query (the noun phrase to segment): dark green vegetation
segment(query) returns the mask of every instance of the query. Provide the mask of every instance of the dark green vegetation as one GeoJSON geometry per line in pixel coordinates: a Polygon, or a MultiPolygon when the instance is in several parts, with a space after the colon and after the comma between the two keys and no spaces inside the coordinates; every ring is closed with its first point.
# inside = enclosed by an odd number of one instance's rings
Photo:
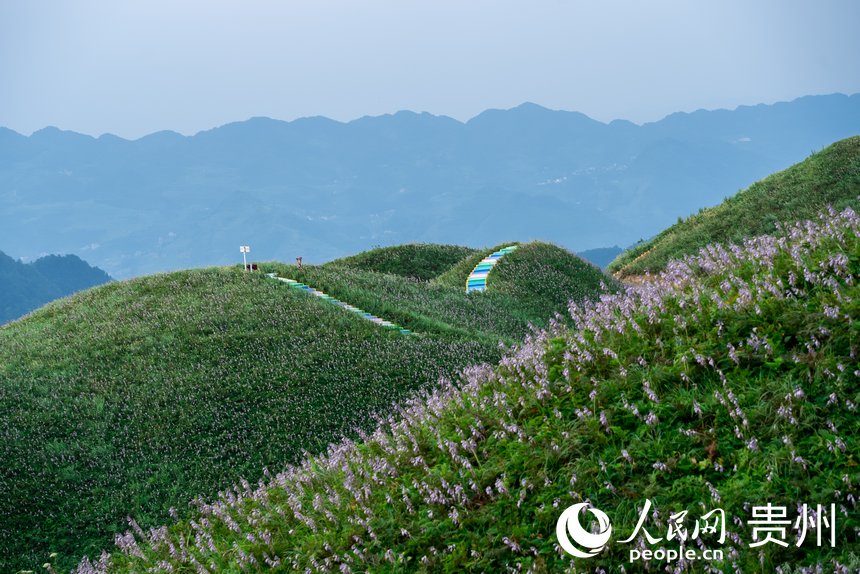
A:
{"type": "Polygon", "coordinates": [[[3,462],[0,498],[2,572],[12,567],[40,564],[50,550],[73,558],[105,546],[133,514],[144,525],[167,519],[170,506],[181,508],[200,493],[209,496],[244,477],[255,482],[265,466],[276,470],[305,450],[318,451],[356,426],[369,427],[372,413],[465,365],[498,357],[494,347],[484,344],[393,334],[258,275],[212,270],[161,275],[104,287],[52,305],[0,331],[0,458],[3,462]]]}
{"type": "Polygon", "coordinates": [[[804,161],[758,182],[715,207],[704,210],[668,228],[652,239],[624,252],[609,265],[608,271],[621,277],[656,271],[663,268],[669,260],[697,253],[702,247],[714,243],[726,244],[739,241],[746,237],[774,232],[779,224],[789,223],[813,216],[825,206],[830,205],[837,209],[850,204],[856,206],[860,187],[860,137],[853,137],[835,143],[804,161]]]}
{"type": "Polygon", "coordinates": [[[327,265],[347,266],[366,271],[385,273],[427,281],[436,277],[477,250],[472,248],[452,245],[422,244],[407,244],[403,245],[375,249],[352,256],[333,261],[327,265]]]}
{"type": "MultiPolygon", "coordinates": [[[[274,266],[349,302],[393,320],[405,317],[417,335],[405,336],[381,328],[260,274],[245,274],[237,269],[210,269],[157,275],[97,288],[47,306],[0,332],[0,571],[39,567],[53,550],[60,553],[59,564],[65,567],[108,546],[116,533],[127,528],[126,515],[147,527],[168,520],[170,507],[187,516],[189,500],[199,495],[207,499],[244,477],[252,483],[298,459],[304,451],[320,452],[331,442],[374,427],[374,413],[388,413],[391,405],[467,366],[500,358],[499,340],[518,341],[530,321],[542,325],[561,305],[565,293],[547,290],[544,308],[538,309],[535,298],[516,308],[510,296],[486,294],[467,297],[462,287],[452,288],[344,265],[329,265],[297,272],[290,266],[274,266]]],[[[583,266],[584,288],[572,294],[596,295],[600,274],[583,266]]],[[[518,280],[515,273],[500,273],[500,283],[511,289],[518,280]]],[[[423,247],[448,254],[449,247],[423,247]]]]}
{"type": "MultiPolygon", "coordinates": [[[[113,572],[234,572],[258,570],[352,572],[552,572],[645,567],[627,564],[628,550],[637,545],[618,542],[632,533],[646,498],[654,504],[645,526],[651,535],[666,538],[668,514],[689,510],[688,529],[707,511],[722,507],[729,536],[722,545],[712,535],[701,535],[705,547],[724,550],[726,560],[708,564],[722,572],[775,571],[776,565],[807,566],[810,571],[855,572],[860,566],[857,503],[860,492],[860,375],[855,357],[860,343],[860,221],[852,212],[792,232],[790,241],[761,238],[734,252],[715,249],[647,285],[575,310],[576,329],[561,328],[529,340],[497,367],[469,370],[458,385],[441,388],[359,443],[332,449],[327,457],[312,457],[259,489],[239,487],[185,522],[148,533],[128,534],[109,561],[113,572]],[[799,504],[836,504],[836,547],[817,547],[813,533],[797,548],[795,531],[788,530],[787,549],[772,543],[752,550],[751,506],[784,505],[793,521],[799,504]],[[586,499],[609,515],[614,531],[605,555],[578,562],[557,549],[554,526],[563,508],[586,499]]],[[[650,570],[662,572],[665,562],[656,562],[650,570]]],[[[650,548],[679,546],[665,541],[650,548]]],[[[105,571],[103,564],[81,572],[105,571]]]]}
{"type": "Polygon", "coordinates": [[[479,340],[494,344],[501,339],[508,343],[519,341],[530,331],[530,325],[545,327],[555,313],[566,315],[568,301],[592,297],[600,291],[602,282],[615,288],[618,284],[595,267],[565,250],[550,244],[534,242],[521,245],[518,250],[504,257],[491,273],[488,292],[467,294],[465,290],[466,277],[479,260],[497,248],[477,252],[467,257],[431,282],[422,282],[339,265],[305,266],[300,270],[288,265],[264,264],[261,269],[308,284],[333,296],[413,331],[460,339],[479,340]]]}
{"type": "Polygon", "coordinates": [[[43,257],[31,263],[27,264],[15,260],[0,251],[0,324],[16,319],[46,303],[78,291],[108,282],[112,279],[103,271],[90,265],[73,255],[58,256],[54,255],[43,257]]]}

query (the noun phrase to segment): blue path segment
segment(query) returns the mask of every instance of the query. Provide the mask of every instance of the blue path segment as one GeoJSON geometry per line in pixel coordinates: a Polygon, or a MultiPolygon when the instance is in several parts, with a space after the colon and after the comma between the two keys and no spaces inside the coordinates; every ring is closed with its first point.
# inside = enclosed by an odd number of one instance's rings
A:
{"type": "Polygon", "coordinates": [[[517,245],[512,245],[494,252],[481,260],[475,267],[468,277],[466,283],[466,292],[479,292],[486,291],[489,274],[498,261],[507,254],[517,249],[517,245]]]}
{"type": "Polygon", "coordinates": [[[411,334],[411,331],[403,328],[396,324],[373,315],[363,310],[348,304],[309,286],[298,282],[292,279],[280,277],[274,273],[270,273],[266,276],[284,283],[292,288],[303,291],[322,300],[342,308],[349,312],[353,313],[360,318],[370,321],[384,328],[389,329],[396,330],[403,334],[411,334]]]}

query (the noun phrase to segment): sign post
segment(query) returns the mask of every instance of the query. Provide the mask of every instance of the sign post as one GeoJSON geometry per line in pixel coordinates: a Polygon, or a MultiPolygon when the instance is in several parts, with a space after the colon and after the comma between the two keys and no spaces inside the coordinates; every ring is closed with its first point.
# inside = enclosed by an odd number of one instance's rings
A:
{"type": "Polygon", "coordinates": [[[243,260],[244,270],[246,271],[248,270],[246,258],[246,254],[250,252],[250,247],[246,245],[242,245],[244,246],[240,246],[240,252],[241,252],[243,256],[243,260]]]}

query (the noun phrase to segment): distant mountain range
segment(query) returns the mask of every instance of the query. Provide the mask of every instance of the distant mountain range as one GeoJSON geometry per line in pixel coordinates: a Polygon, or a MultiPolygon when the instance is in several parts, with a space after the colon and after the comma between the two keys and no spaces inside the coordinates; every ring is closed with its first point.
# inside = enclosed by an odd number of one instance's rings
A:
{"type": "Polygon", "coordinates": [[[251,244],[254,260],[304,258],[305,263],[323,261],[376,246],[419,241],[484,246],[508,241],[549,240],[575,250],[633,243],[775,171],[787,167],[836,140],[860,133],[860,95],[808,96],[786,103],[677,114],[640,126],[623,120],[604,124],[577,112],[553,111],[529,103],[510,110],[489,110],[464,123],[447,117],[405,112],[342,123],[317,116],[288,122],[259,117],[187,136],[161,131],[131,142],[108,134],[97,138],[47,127],[27,137],[0,127],[0,244],[15,256],[30,260],[45,252],[77,252],[119,278],[157,271],[239,261],[238,245],[251,244]]]}
{"type": "Polygon", "coordinates": [[[108,282],[112,279],[103,271],[90,265],[74,255],[52,255],[41,258],[29,264],[17,261],[0,251],[0,325],[18,318],[48,302],[94,286],[108,282]]]}

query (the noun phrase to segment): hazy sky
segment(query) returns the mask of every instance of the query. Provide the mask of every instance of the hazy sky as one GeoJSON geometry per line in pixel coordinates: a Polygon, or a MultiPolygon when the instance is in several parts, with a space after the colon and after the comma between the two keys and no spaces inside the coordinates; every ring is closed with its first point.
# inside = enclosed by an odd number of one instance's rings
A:
{"type": "Polygon", "coordinates": [[[166,128],[189,134],[225,123],[262,115],[283,119],[319,114],[342,120],[409,109],[467,119],[487,108],[508,108],[529,100],[551,108],[577,110],[604,121],[622,117],[638,123],[655,120],[670,112],[788,100],[807,94],[860,92],[860,3],[856,0],[591,0],[144,0],[0,0],[0,124],[27,134],[48,124],[96,135],[108,132],[131,138],[166,128]]]}

